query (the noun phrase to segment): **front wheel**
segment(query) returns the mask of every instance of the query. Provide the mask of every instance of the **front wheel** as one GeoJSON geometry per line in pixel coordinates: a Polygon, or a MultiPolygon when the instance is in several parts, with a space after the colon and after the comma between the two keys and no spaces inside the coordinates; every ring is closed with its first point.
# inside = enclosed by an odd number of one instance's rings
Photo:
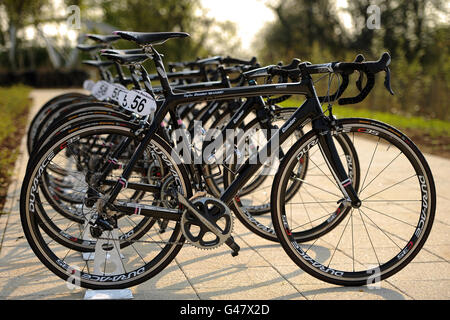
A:
{"type": "Polygon", "coordinates": [[[379,122],[367,119],[343,119],[337,121],[337,131],[335,135],[348,134],[358,155],[361,181],[357,193],[363,204],[358,208],[352,208],[334,229],[321,237],[302,243],[295,240],[295,234],[303,230],[312,228],[332,212],[338,216],[337,204],[343,197],[333,178],[327,178],[307,172],[298,194],[290,198],[286,196],[286,189],[295,175],[298,160],[306,152],[318,162],[325,161],[320,150],[317,135],[311,131],[304,136],[291,148],[280,164],[280,168],[274,180],[274,186],[271,193],[272,217],[275,231],[285,251],[298,266],[314,277],[333,284],[353,286],[370,284],[387,278],[398,272],[414,258],[425,243],[431,229],[435,212],[436,198],[434,181],[429,167],[424,157],[411,140],[394,128],[379,122]]]}

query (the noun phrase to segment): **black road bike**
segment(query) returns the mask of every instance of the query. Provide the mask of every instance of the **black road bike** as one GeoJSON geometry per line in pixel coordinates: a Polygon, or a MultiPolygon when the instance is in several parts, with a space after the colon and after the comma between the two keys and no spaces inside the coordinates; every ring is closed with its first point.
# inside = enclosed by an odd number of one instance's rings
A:
{"type": "Polygon", "coordinates": [[[226,243],[232,250],[232,255],[238,255],[239,247],[232,235],[233,222],[230,206],[239,207],[238,193],[264,164],[263,159],[279,152],[279,146],[297,131],[309,124],[311,128],[283,156],[274,181],[271,196],[271,209],[275,232],[284,249],[294,262],[311,275],[328,282],[343,285],[361,285],[387,278],[405,267],[421,249],[431,229],[435,211],[436,196],[432,174],[424,157],[410,139],[391,126],[371,119],[338,119],[325,115],[310,75],[320,73],[344,74],[359,71],[367,76],[366,84],[357,97],[338,99],[339,104],[355,103],[364,99],[373,87],[376,72],[386,71],[385,85],[389,89],[390,56],[385,52],[378,61],[366,62],[313,64],[300,63],[296,69],[286,70],[271,66],[271,72],[278,72],[301,80],[294,82],[205,90],[189,93],[175,93],[170,85],[160,55],[153,46],[171,38],[186,37],[185,33],[151,33],[115,32],[122,38],[136,42],[155,63],[164,94],[164,100],[158,108],[150,125],[116,121],[93,124],[57,136],[42,148],[29,166],[21,191],[21,220],[26,237],[36,255],[53,273],[66,280],[74,279],[80,286],[88,288],[122,288],[136,285],[156,275],[168,265],[180,250],[186,238],[192,243],[211,248],[226,243]],[[274,95],[304,95],[307,99],[271,137],[267,144],[235,170],[228,170],[232,175],[219,199],[199,190],[200,169],[192,174],[171,146],[157,134],[159,125],[168,113],[174,112],[178,105],[203,101],[274,95]],[[64,247],[47,234],[44,225],[49,221],[38,207],[46,204],[40,197],[39,187],[43,174],[50,165],[76,169],[85,160],[80,145],[88,145],[104,154],[109,147],[113,159],[127,159],[122,165],[110,160],[96,175],[96,163],[92,163],[94,171],[85,171],[84,180],[88,185],[83,209],[91,212],[90,231],[97,243],[101,242],[105,250],[119,251],[117,233],[126,234],[119,221],[128,221],[131,228],[135,226],[133,218],[147,216],[152,225],[139,241],[132,241],[120,251],[121,272],[117,274],[106,258],[100,269],[79,258],[81,252],[64,247]],[[358,156],[362,182],[355,187],[336,148],[335,137],[347,135],[358,156]],[[158,185],[141,184],[132,180],[141,162],[155,163],[161,173],[158,185]],[[149,203],[132,201],[127,191],[142,190],[149,203]],[[305,175],[298,175],[299,169],[306,161],[314,166],[316,174],[308,168],[305,175]],[[114,183],[104,184],[106,174],[114,171],[119,177],[114,183]],[[293,197],[288,191],[289,186],[299,181],[302,186],[293,197]],[[166,232],[161,234],[153,225],[162,220],[167,223],[166,232]],[[306,236],[307,241],[297,242],[297,236],[306,236]],[[116,144],[109,137],[121,137],[116,144]],[[198,191],[193,195],[193,184],[198,191]]]}

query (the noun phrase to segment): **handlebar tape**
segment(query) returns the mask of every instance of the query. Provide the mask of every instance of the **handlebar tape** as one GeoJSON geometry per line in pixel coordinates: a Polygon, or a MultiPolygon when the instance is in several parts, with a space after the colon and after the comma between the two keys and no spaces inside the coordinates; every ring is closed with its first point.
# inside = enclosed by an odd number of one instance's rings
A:
{"type": "Polygon", "coordinates": [[[366,73],[372,73],[374,74],[384,70],[390,63],[391,59],[389,53],[385,52],[378,61],[372,61],[360,63],[356,62],[347,63],[343,62],[338,63],[332,68],[337,71],[345,72],[362,71],[366,73]]]}
{"type": "Polygon", "coordinates": [[[348,98],[342,98],[338,100],[338,105],[353,104],[358,103],[365,99],[367,95],[368,95],[374,86],[375,82],[375,77],[374,73],[366,73],[367,75],[367,81],[366,85],[358,95],[354,97],[348,98]]]}

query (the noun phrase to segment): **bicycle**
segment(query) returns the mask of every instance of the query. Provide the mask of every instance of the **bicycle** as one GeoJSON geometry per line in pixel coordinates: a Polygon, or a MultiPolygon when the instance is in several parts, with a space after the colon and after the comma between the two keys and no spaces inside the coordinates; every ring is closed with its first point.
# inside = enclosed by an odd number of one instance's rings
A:
{"type": "MultiPolygon", "coordinates": [[[[301,232],[290,226],[296,221],[284,211],[285,190],[290,178],[302,180],[302,187],[309,182],[295,174],[295,168],[304,157],[322,156],[331,173],[330,182],[335,183],[339,193],[334,192],[335,201],[332,213],[325,222],[337,221],[336,216],[347,217],[346,227],[356,210],[360,209],[366,199],[360,199],[358,194],[366,189],[366,175],[360,188],[355,190],[336,151],[333,136],[346,133],[371,135],[390,142],[389,149],[399,148],[415,170],[413,177],[417,177],[415,189],[427,199],[413,200],[421,203],[409,235],[394,256],[379,266],[378,281],[399,271],[414,257],[423,245],[431,229],[435,208],[434,182],[428,166],[420,152],[407,137],[386,124],[366,119],[337,119],[325,115],[318,100],[310,73],[338,73],[356,70],[364,72],[368,77],[367,85],[356,98],[341,98],[340,103],[356,102],[365,98],[372,88],[375,74],[384,70],[388,81],[390,57],[386,52],[379,61],[358,63],[332,63],[317,65],[302,63],[295,70],[281,71],[301,75],[299,83],[273,84],[210,90],[181,94],[173,93],[165,73],[161,57],[152,45],[177,37],[186,37],[186,33],[147,33],[117,32],[121,37],[134,41],[144,47],[145,52],[153,59],[166,94],[165,99],[154,115],[151,125],[138,132],[130,123],[113,122],[101,124],[53,139],[45,149],[41,149],[24,180],[21,196],[21,218],[25,234],[34,252],[49,269],[65,280],[76,275],[82,287],[91,288],[123,288],[138,284],[159,273],[176,255],[184,244],[184,236],[205,246],[227,244],[235,255],[240,251],[232,236],[232,218],[228,207],[248,180],[264,163],[250,161],[277,151],[276,139],[281,144],[292,134],[307,122],[311,122],[312,130],[306,133],[288,152],[283,158],[272,191],[272,216],[277,234],[285,250],[292,259],[307,272],[325,281],[342,285],[361,285],[371,278],[373,269],[345,271],[327,267],[320,263],[320,258],[306,254],[295,239],[296,234],[301,232]],[[152,238],[161,236],[152,232],[148,241],[134,243],[127,247],[136,259],[124,261],[130,269],[119,275],[108,275],[106,260],[104,274],[91,273],[87,262],[81,270],[70,264],[77,257],[66,251],[58,257],[58,251],[51,248],[53,244],[47,241],[39,229],[39,212],[33,211],[39,179],[48,164],[66,148],[77,146],[77,142],[95,133],[121,135],[129,139],[120,140],[125,144],[137,142],[137,148],[125,166],[120,178],[103,195],[94,182],[87,193],[90,207],[96,206],[99,214],[91,226],[101,240],[110,241],[110,250],[116,248],[112,232],[117,226],[116,219],[137,215],[166,220],[172,225],[170,237],[158,241],[152,238]],[[237,171],[237,176],[218,198],[204,196],[200,194],[192,195],[191,178],[186,167],[165,141],[156,135],[159,125],[167,113],[179,104],[230,98],[286,94],[301,94],[306,96],[306,100],[270,139],[266,146],[244,163],[237,171]],[[168,171],[166,207],[129,202],[119,194],[127,188],[134,167],[144,155],[158,157],[168,171]],[[198,233],[196,237],[190,230],[196,226],[198,233]],[[319,151],[313,154],[312,150],[317,147],[319,151]],[[151,251],[150,244],[154,248],[158,253],[151,251]],[[143,249],[138,252],[134,245],[143,249]]],[[[339,223],[330,230],[324,229],[327,237],[343,226],[339,223]]],[[[158,191],[155,186],[141,186],[149,192],[158,191]]],[[[323,241],[321,235],[313,241],[323,241]]]]}
{"type": "MultiPolygon", "coordinates": [[[[251,122],[249,126],[244,127],[244,133],[250,129],[254,129],[262,126],[267,129],[271,129],[275,121],[289,117],[295,110],[295,108],[271,109],[260,99],[250,99],[236,110],[237,111],[223,129],[223,133],[229,130],[235,131],[242,124],[244,119],[253,112],[259,116],[251,122]]],[[[271,203],[266,200],[259,205],[246,206],[248,210],[243,214],[239,214],[238,217],[245,226],[253,232],[271,241],[277,241],[275,232],[268,222],[261,223],[260,219],[255,218],[256,214],[267,213],[271,203]]],[[[220,176],[221,172],[212,175],[208,165],[204,169],[197,167],[188,166],[190,175],[193,176],[197,175],[197,186],[201,183],[198,175],[199,171],[206,181],[209,190],[215,195],[220,194],[217,189],[212,189],[212,186],[216,186],[214,177],[220,176]]],[[[256,187],[267,179],[268,174],[258,175],[258,178],[248,183],[250,188],[244,187],[240,194],[241,199],[246,198],[246,195],[260,191],[256,187]]],[[[351,144],[340,139],[338,141],[344,150],[343,153],[351,162],[348,168],[354,168],[352,171],[357,173],[357,162],[351,148],[351,144]]],[[[126,62],[128,58],[110,51],[104,55],[122,63],[126,62]]],[[[261,77],[260,70],[244,72],[244,77],[252,83],[255,76],[261,77]]],[[[299,61],[297,58],[291,64],[280,68],[287,70],[298,65],[299,61]]],[[[348,81],[344,81],[338,90],[342,92],[346,88],[348,81]]],[[[293,192],[300,187],[301,183],[294,183],[291,192],[293,192]]],[[[143,59],[142,54],[140,55],[131,57],[134,61],[143,59]]],[[[46,196],[50,203],[54,202],[51,196],[46,196]]],[[[319,100],[324,100],[329,97],[320,97],[319,100]]],[[[64,119],[60,121],[65,124],[68,119],[64,119]]],[[[304,165],[304,172],[307,167],[307,160],[304,165]]],[[[55,192],[59,199],[62,199],[61,195],[55,192]]],[[[72,127],[76,128],[79,124],[76,124],[72,127]]],[[[54,131],[61,132],[60,128],[54,131]]],[[[146,73],[142,69],[145,78],[146,73]]],[[[334,93],[333,97],[339,96],[334,93]]],[[[175,118],[172,123],[175,125],[175,118]]],[[[359,179],[355,179],[356,184],[359,179]]],[[[51,136],[51,130],[48,136],[51,136]]],[[[301,131],[297,134],[301,135],[301,131]]],[[[207,144],[204,148],[208,148],[207,144]]],[[[177,118],[177,124],[179,119],[177,118]]],[[[297,240],[300,240],[300,236],[297,240]]]]}
{"type": "MultiPolygon", "coordinates": [[[[119,120],[130,121],[131,118],[125,114],[117,113],[110,110],[99,110],[96,103],[82,103],[72,105],[66,108],[70,111],[62,111],[66,116],[48,128],[43,135],[43,139],[38,141],[37,146],[43,145],[52,138],[55,133],[59,133],[64,130],[72,130],[81,125],[86,126],[86,121],[94,122],[102,120],[119,120]]],[[[57,177],[48,182],[48,178],[44,179],[45,183],[44,193],[45,197],[55,210],[59,212],[65,217],[71,220],[79,223],[83,223],[84,219],[83,213],[79,211],[79,206],[82,202],[77,193],[70,191],[61,193],[74,185],[73,179],[62,179],[57,177]],[[75,209],[69,210],[67,202],[75,204],[75,209]]],[[[275,110],[275,112],[266,108],[265,103],[261,104],[256,101],[250,100],[250,103],[243,105],[238,113],[243,115],[240,119],[235,117],[232,118],[231,126],[224,128],[227,130],[235,128],[241,125],[244,118],[252,112],[258,113],[262,112],[265,114],[264,119],[270,123],[278,117],[287,117],[294,109],[275,110]]],[[[272,241],[277,241],[273,229],[265,226],[247,214],[245,219],[241,218],[242,222],[252,231],[272,241]]],[[[106,50],[101,54],[107,57],[111,57],[123,63],[127,61],[121,52],[113,50],[106,50]]],[[[208,60],[208,62],[220,60],[223,62],[235,62],[246,63],[252,66],[254,59],[247,62],[228,57],[224,59],[220,57],[215,57],[208,60]]],[[[214,178],[220,175],[209,174],[210,170],[206,169],[206,182],[211,190],[212,186],[216,185],[214,178]]],[[[56,230],[50,234],[63,234],[63,233],[51,223],[52,229],[56,230]]],[[[67,239],[74,238],[64,234],[63,237],[56,238],[56,240],[67,241],[67,239]]],[[[289,69],[298,64],[298,60],[282,68],[289,69]]],[[[118,103],[112,100],[112,106],[102,105],[102,108],[111,108],[118,103]]],[[[251,123],[251,129],[262,122],[259,120],[251,123]]],[[[60,175],[64,177],[64,172],[60,169],[55,171],[60,175]]],[[[269,204],[265,203],[261,205],[266,212],[269,204]]],[[[255,214],[257,207],[253,205],[251,209],[252,214],[255,214]]],[[[207,87],[208,83],[202,83],[199,87],[207,87]]],[[[132,59],[143,59],[139,54],[132,59]]],[[[194,84],[188,88],[198,87],[200,84],[194,84]]],[[[228,72],[238,70],[240,70],[232,67],[228,72]]],[[[69,243],[69,247],[76,248],[73,243],[69,243]]],[[[146,78],[147,75],[143,69],[143,78],[146,78]]],[[[210,87],[215,87],[218,83],[212,83],[210,87]]],[[[192,169],[189,173],[193,174],[196,169],[192,169]]],[[[201,116],[201,119],[206,120],[208,117],[201,116]]],[[[75,238],[82,244],[82,239],[75,238]]],[[[209,117],[214,113],[209,111],[209,117]]],[[[202,66],[205,62],[200,59],[202,66]]],[[[251,188],[255,190],[255,183],[251,188]]],[[[83,246],[80,250],[86,250],[83,246]]],[[[225,118],[221,116],[221,121],[225,118]]],[[[93,244],[89,242],[91,248],[93,244]]],[[[219,84],[224,85],[223,81],[219,84]]],[[[251,76],[248,73],[246,77],[251,76]]],[[[171,141],[169,137],[167,141],[171,141]]],[[[263,179],[267,176],[262,176],[263,179]]]]}

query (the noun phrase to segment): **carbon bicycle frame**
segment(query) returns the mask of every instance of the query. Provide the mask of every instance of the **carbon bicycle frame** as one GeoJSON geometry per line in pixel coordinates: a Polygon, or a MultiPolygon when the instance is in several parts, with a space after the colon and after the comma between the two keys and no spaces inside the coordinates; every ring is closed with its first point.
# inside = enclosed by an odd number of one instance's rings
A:
{"type": "MultiPolygon", "coordinates": [[[[298,128],[312,120],[312,129],[319,133],[317,142],[323,155],[343,194],[345,200],[351,201],[352,205],[358,205],[360,202],[343,166],[336,149],[327,118],[324,114],[316,93],[313,82],[310,76],[302,77],[301,82],[278,84],[270,84],[199,91],[179,94],[173,93],[166,75],[162,61],[158,53],[154,51],[153,59],[155,63],[166,98],[157,111],[152,122],[124,170],[121,177],[114,186],[109,196],[108,203],[113,203],[123,186],[130,176],[133,168],[152,138],[157,132],[160,124],[168,113],[174,114],[177,106],[181,104],[214,100],[221,100],[233,98],[245,98],[259,96],[284,95],[304,95],[307,99],[291,116],[259,152],[257,156],[265,155],[269,156],[298,128]],[[277,145],[274,145],[273,141],[277,141],[277,145]]],[[[220,200],[229,204],[251,176],[255,174],[263,163],[252,163],[249,158],[239,170],[236,178],[222,194],[220,200]]],[[[155,211],[167,212],[172,210],[165,208],[155,209],[147,214],[154,217],[155,211]]],[[[145,215],[145,210],[140,213],[145,215]]],[[[172,220],[175,215],[170,215],[172,220]]]]}

